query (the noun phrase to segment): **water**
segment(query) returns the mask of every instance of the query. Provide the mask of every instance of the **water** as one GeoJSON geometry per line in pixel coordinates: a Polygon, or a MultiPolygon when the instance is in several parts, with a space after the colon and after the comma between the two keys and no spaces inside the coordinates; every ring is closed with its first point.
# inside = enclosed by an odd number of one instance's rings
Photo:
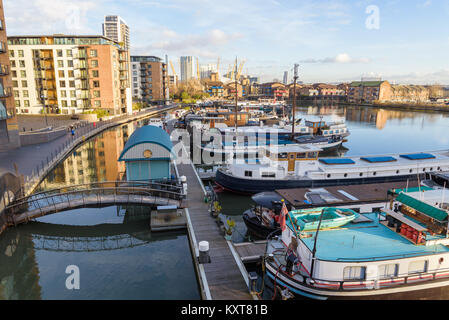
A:
{"type": "MultiPolygon", "coordinates": [[[[162,300],[201,299],[188,240],[187,232],[173,232],[153,233],[149,231],[150,219],[149,207],[123,207],[113,206],[105,208],[86,208],[63,212],[37,219],[37,221],[8,230],[0,236],[0,299],[153,299],[162,300]],[[70,290],[66,289],[66,279],[70,276],[66,272],[66,267],[75,264],[80,270],[80,290],[70,290]]],[[[105,132],[85,143],[58,165],[40,186],[38,190],[47,190],[70,185],[88,183],[98,181],[112,181],[121,177],[125,170],[124,165],[117,160],[129,136],[145,122],[134,122],[105,132]]]]}
{"type": "MultiPolygon", "coordinates": [[[[345,120],[351,134],[339,150],[325,154],[325,156],[344,156],[375,155],[393,153],[408,153],[449,149],[449,114],[429,113],[391,110],[363,107],[324,106],[320,107],[298,107],[296,117],[308,120],[315,120],[336,121],[345,120]]],[[[242,219],[242,213],[254,204],[249,196],[242,196],[229,193],[221,193],[219,196],[224,214],[235,220],[238,231],[234,236],[234,242],[243,242],[251,239],[247,234],[247,230],[242,219]]]]}

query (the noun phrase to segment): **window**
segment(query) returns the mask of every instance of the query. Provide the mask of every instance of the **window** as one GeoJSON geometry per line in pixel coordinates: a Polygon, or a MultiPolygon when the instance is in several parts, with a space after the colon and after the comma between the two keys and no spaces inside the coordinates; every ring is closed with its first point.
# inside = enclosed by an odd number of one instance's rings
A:
{"type": "Polygon", "coordinates": [[[73,100],[71,102],[71,107],[75,108],[77,105],[76,106],[76,102],[77,101],[73,100]]]}
{"type": "Polygon", "coordinates": [[[97,98],[101,97],[100,96],[100,91],[96,90],[93,92],[93,96],[97,98]]]}
{"type": "Polygon", "coordinates": [[[287,159],[288,158],[288,154],[286,153],[279,153],[278,155],[278,159],[287,159]]]}
{"type": "Polygon", "coordinates": [[[22,87],[27,88],[28,87],[27,82],[28,81],[22,81],[22,87]]]}
{"type": "Polygon", "coordinates": [[[66,53],[67,57],[72,57],[73,55],[72,54],[72,50],[68,49],[70,50],[66,50],[66,53]]]}
{"type": "Polygon", "coordinates": [[[252,177],[253,176],[253,172],[251,171],[245,171],[245,177],[252,177]]]}
{"type": "Polygon", "coordinates": [[[74,76],[74,71],[73,70],[69,70],[68,72],[68,76],[69,78],[73,78],[74,76]]]}
{"type": "Polygon", "coordinates": [[[23,93],[23,97],[28,98],[29,97],[29,93],[28,90],[24,90],[23,93]]]}
{"type": "Polygon", "coordinates": [[[76,96],[76,92],[74,91],[70,91],[70,96],[71,98],[75,98],[76,96]]]}
{"type": "Polygon", "coordinates": [[[26,78],[26,71],[24,70],[22,70],[20,71],[21,75],[22,78],[26,78]]]}
{"type": "Polygon", "coordinates": [[[25,61],[23,60],[19,60],[19,65],[21,68],[25,68],[25,61]]]}
{"type": "Polygon", "coordinates": [[[61,95],[61,97],[66,98],[67,96],[67,92],[65,90],[61,90],[63,91],[60,91],[61,95]]]}
{"type": "Polygon", "coordinates": [[[94,67],[98,67],[98,60],[92,60],[91,62],[91,66],[94,67]]]}
{"type": "Polygon", "coordinates": [[[59,70],[58,73],[59,77],[63,77],[61,78],[65,77],[64,71],[63,70],[59,70]]]}
{"type": "Polygon", "coordinates": [[[265,172],[263,173],[262,174],[262,178],[274,178],[276,177],[275,173],[269,172],[265,172]]]}
{"type": "Polygon", "coordinates": [[[24,51],[22,50],[18,50],[18,57],[24,57],[24,51]]]}
{"type": "Polygon", "coordinates": [[[60,81],[60,87],[65,88],[66,86],[66,85],[65,81],[60,81]]]}
{"type": "Polygon", "coordinates": [[[302,159],[306,158],[306,154],[304,153],[297,153],[297,159],[302,159]]]}
{"type": "Polygon", "coordinates": [[[101,101],[97,100],[95,101],[94,102],[95,107],[101,107],[101,101]]]}
{"type": "Polygon", "coordinates": [[[17,78],[17,71],[12,71],[12,78],[17,78]]]}
{"type": "Polygon", "coordinates": [[[18,81],[14,80],[13,83],[13,87],[17,88],[18,86],[18,81]]]}
{"type": "Polygon", "coordinates": [[[70,82],[69,80],[69,87],[71,88],[75,88],[75,81],[71,80],[70,82]]]}
{"type": "Polygon", "coordinates": [[[93,87],[98,88],[100,87],[100,85],[99,81],[93,81],[93,87]]]}
{"type": "Polygon", "coordinates": [[[410,262],[409,267],[408,273],[410,274],[421,273],[427,272],[427,268],[428,262],[427,260],[417,260],[419,261],[414,261],[410,262]]]}
{"type": "Polygon", "coordinates": [[[10,57],[15,57],[15,55],[14,50],[9,50],[9,53],[10,57]]]}
{"type": "Polygon", "coordinates": [[[64,66],[64,61],[62,60],[58,60],[58,66],[59,68],[63,68],[64,66]]]}
{"type": "Polygon", "coordinates": [[[379,266],[379,278],[382,279],[387,279],[395,277],[397,277],[398,273],[398,264],[387,264],[379,266]]]}
{"type": "Polygon", "coordinates": [[[57,57],[63,57],[63,51],[61,50],[57,50],[57,57]]]}
{"type": "Polygon", "coordinates": [[[73,68],[74,64],[73,66],[73,60],[69,60],[67,61],[68,63],[68,67],[69,67],[73,68]]]}
{"type": "Polygon", "coordinates": [[[90,49],[90,56],[93,57],[97,57],[97,50],[92,49],[91,51],[90,49]]]}
{"type": "Polygon", "coordinates": [[[18,92],[20,91],[14,90],[14,97],[17,98],[18,98],[20,93],[18,92]]]}
{"type": "Polygon", "coordinates": [[[344,279],[345,281],[350,280],[365,280],[366,268],[367,267],[354,266],[350,266],[352,267],[345,267],[344,270],[344,279]]]}
{"type": "Polygon", "coordinates": [[[61,101],[62,107],[65,107],[66,109],[67,105],[67,101],[65,100],[63,100],[61,101]]]}
{"type": "Polygon", "coordinates": [[[92,76],[98,78],[99,76],[99,71],[97,70],[93,70],[92,72],[92,76]]]}
{"type": "Polygon", "coordinates": [[[310,159],[314,159],[318,157],[318,153],[316,152],[311,152],[313,153],[308,153],[308,158],[310,159]]]}

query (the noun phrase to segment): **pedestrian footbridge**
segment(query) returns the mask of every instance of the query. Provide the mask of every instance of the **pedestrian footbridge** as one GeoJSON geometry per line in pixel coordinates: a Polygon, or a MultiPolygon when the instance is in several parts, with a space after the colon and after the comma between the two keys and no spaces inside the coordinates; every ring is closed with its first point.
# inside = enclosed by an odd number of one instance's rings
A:
{"type": "Polygon", "coordinates": [[[155,182],[140,182],[114,181],[112,182],[100,182],[88,184],[69,186],[33,194],[16,200],[5,208],[5,212],[7,219],[9,225],[17,225],[33,219],[63,211],[87,207],[105,207],[115,205],[135,205],[158,206],[176,206],[182,209],[185,205],[184,201],[186,197],[182,185],[175,181],[155,182]]]}

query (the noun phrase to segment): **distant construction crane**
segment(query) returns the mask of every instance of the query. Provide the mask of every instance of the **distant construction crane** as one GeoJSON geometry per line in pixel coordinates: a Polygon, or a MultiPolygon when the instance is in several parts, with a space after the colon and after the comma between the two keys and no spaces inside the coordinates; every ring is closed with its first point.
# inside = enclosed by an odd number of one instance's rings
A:
{"type": "Polygon", "coordinates": [[[174,78],[174,82],[176,83],[177,75],[174,67],[172,61],[169,62],[173,73],[174,78]]]}
{"type": "Polygon", "coordinates": [[[242,61],[239,67],[237,77],[236,76],[237,80],[239,80],[243,69],[243,67],[246,61],[244,61],[246,60],[242,61]]]}

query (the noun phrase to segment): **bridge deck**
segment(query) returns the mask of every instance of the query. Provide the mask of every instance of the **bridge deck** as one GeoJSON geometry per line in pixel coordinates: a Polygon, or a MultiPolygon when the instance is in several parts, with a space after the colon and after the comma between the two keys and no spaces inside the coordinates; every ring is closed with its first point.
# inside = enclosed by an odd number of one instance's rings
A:
{"type": "Polygon", "coordinates": [[[187,193],[187,199],[189,203],[189,211],[194,233],[198,242],[204,241],[208,241],[210,246],[210,251],[211,263],[204,266],[207,281],[210,291],[213,300],[253,300],[245,281],[234,257],[215,220],[209,213],[209,207],[204,201],[204,193],[193,168],[190,164],[180,164],[178,167],[179,175],[187,177],[188,190],[187,193]]]}
{"type": "MultiPolygon", "coordinates": [[[[19,214],[13,216],[14,220],[14,224],[18,224],[26,222],[30,220],[50,214],[62,211],[91,206],[101,206],[122,204],[149,205],[159,205],[163,206],[168,205],[173,205],[180,206],[180,201],[171,199],[152,196],[128,195],[91,195],[75,199],[71,199],[70,202],[65,201],[44,206],[19,214]]],[[[55,199],[58,197],[56,194],[55,199]]]]}

